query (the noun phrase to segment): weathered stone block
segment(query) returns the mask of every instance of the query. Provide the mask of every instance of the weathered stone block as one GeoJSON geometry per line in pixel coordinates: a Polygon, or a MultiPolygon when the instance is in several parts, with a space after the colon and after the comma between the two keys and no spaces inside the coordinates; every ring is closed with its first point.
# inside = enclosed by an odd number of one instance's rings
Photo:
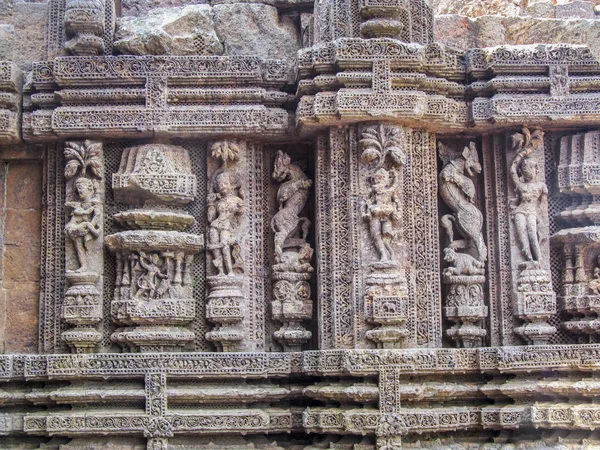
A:
{"type": "Polygon", "coordinates": [[[223,53],[223,46],[215,32],[215,26],[213,18],[213,9],[207,5],[190,5],[183,7],[160,8],[149,11],[146,15],[138,17],[124,17],[118,20],[115,36],[115,48],[120,54],[143,55],[149,54],[154,55],[219,55],[223,53]]]}
{"type": "Polygon", "coordinates": [[[235,3],[214,6],[215,28],[217,34],[225,45],[225,55],[254,55],[265,58],[286,58],[294,55],[300,47],[300,36],[296,25],[289,16],[280,15],[275,7],[262,4],[254,4],[235,3]]]}
{"type": "Polygon", "coordinates": [[[580,18],[584,18],[593,19],[595,15],[594,10],[594,3],[590,1],[580,0],[576,0],[569,3],[556,5],[556,17],[561,19],[580,18]]]}

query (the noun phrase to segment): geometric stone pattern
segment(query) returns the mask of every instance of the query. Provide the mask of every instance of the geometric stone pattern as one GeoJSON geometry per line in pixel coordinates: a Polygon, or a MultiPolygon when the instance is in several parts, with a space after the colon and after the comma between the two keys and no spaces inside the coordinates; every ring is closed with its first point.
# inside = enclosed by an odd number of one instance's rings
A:
{"type": "MultiPolygon", "coordinates": [[[[34,63],[25,84],[12,61],[0,65],[0,145],[46,146],[38,354],[0,354],[0,436],[7,437],[0,447],[62,450],[273,449],[341,449],[364,450],[412,448],[587,448],[598,445],[600,348],[600,63],[585,45],[546,44],[456,50],[433,41],[433,10],[426,0],[319,0],[312,6],[305,2],[271,2],[302,24],[302,49],[281,59],[236,53],[234,42],[223,41],[223,55],[118,55],[113,48],[117,9],[109,0],[53,0],[49,1],[47,59],[34,63]]],[[[218,1],[211,8],[231,6],[218,1]]]]}

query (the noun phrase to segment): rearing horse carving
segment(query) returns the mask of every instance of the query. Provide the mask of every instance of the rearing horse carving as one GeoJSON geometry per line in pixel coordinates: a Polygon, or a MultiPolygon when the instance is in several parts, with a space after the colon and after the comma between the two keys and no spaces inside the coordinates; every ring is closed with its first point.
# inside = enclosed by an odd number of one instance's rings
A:
{"type": "Polygon", "coordinates": [[[271,226],[275,234],[274,243],[275,260],[279,263],[283,261],[283,250],[287,240],[292,238],[299,230],[301,241],[305,243],[311,223],[308,218],[299,216],[309,198],[309,190],[312,184],[301,168],[296,164],[291,163],[291,158],[279,149],[275,162],[272,178],[281,183],[277,193],[277,199],[279,210],[272,219],[271,226]]]}
{"type": "Polygon", "coordinates": [[[473,248],[476,253],[475,257],[482,262],[487,260],[487,248],[482,234],[483,222],[483,215],[474,203],[475,186],[470,177],[480,173],[482,169],[478,157],[477,150],[473,141],[460,153],[452,150],[440,142],[438,146],[440,157],[444,164],[439,176],[439,191],[443,200],[454,213],[442,216],[440,221],[450,241],[450,248],[455,250],[473,248]],[[453,222],[464,239],[460,240],[454,240],[453,222]]]}

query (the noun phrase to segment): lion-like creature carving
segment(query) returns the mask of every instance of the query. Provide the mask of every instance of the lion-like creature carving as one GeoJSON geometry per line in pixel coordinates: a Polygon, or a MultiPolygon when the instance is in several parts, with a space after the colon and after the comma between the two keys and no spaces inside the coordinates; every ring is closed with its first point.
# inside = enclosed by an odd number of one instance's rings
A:
{"type": "Polygon", "coordinates": [[[450,246],[453,250],[462,249],[473,250],[478,261],[485,262],[487,258],[487,250],[482,231],[483,225],[483,215],[474,203],[475,192],[475,186],[470,177],[480,173],[482,169],[479,161],[475,143],[471,142],[468,147],[464,147],[462,153],[455,152],[440,142],[438,146],[440,157],[445,164],[439,176],[440,194],[443,200],[453,212],[442,217],[440,222],[450,240],[450,246]],[[464,239],[456,240],[454,233],[454,225],[464,239]]]}
{"type": "Polygon", "coordinates": [[[459,253],[450,247],[444,248],[444,261],[452,265],[444,270],[444,275],[448,276],[469,275],[484,275],[485,271],[485,264],[467,253],[459,253]]]}
{"type": "Polygon", "coordinates": [[[309,190],[312,184],[299,165],[292,163],[290,156],[279,150],[275,162],[272,178],[281,183],[277,193],[277,201],[280,209],[274,216],[271,222],[271,227],[275,234],[274,243],[275,262],[284,263],[283,256],[284,244],[299,231],[301,241],[306,241],[311,223],[308,218],[299,216],[309,198],[309,190]]]}

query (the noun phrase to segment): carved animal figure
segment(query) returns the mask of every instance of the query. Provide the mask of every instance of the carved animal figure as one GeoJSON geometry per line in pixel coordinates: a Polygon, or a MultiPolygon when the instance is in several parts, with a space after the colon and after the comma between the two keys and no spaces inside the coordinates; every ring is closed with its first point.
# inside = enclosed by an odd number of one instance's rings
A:
{"type": "Polygon", "coordinates": [[[282,262],[273,265],[273,270],[276,272],[284,272],[307,273],[315,271],[310,262],[312,258],[314,251],[309,244],[304,244],[299,250],[298,252],[287,252],[282,255],[282,262]]]}
{"type": "Polygon", "coordinates": [[[467,253],[459,253],[450,247],[444,248],[444,261],[452,265],[444,270],[444,275],[483,275],[485,272],[485,264],[467,253]]]}
{"type": "Polygon", "coordinates": [[[479,162],[476,148],[473,142],[459,154],[451,150],[440,142],[439,147],[440,158],[444,161],[444,166],[439,176],[440,186],[440,194],[443,200],[454,213],[441,217],[441,224],[450,239],[450,246],[453,250],[464,248],[474,248],[479,261],[487,261],[487,250],[482,233],[483,221],[483,215],[474,203],[475,186],[470,177],[480,173],[482,169],[479,162]],[[453,223],[465,240],[454,240],[453,223]]]}
{"type": "Polygon", "coordinates": [[[293,237],[297,231],[301,231],[301,240],[306,240],[311,223],[308,218],[299,216],[307,201],[312,183],[297,164],[292,164],[290,156],[279,150],[275,162],[272,178],[281,183],[277,195],[279,210],[274,216],[271,222],[271,227],[275,234],[274,245],[275,261],[279,263],[283,262],[283,250],[286,240],[293,237]]]}

